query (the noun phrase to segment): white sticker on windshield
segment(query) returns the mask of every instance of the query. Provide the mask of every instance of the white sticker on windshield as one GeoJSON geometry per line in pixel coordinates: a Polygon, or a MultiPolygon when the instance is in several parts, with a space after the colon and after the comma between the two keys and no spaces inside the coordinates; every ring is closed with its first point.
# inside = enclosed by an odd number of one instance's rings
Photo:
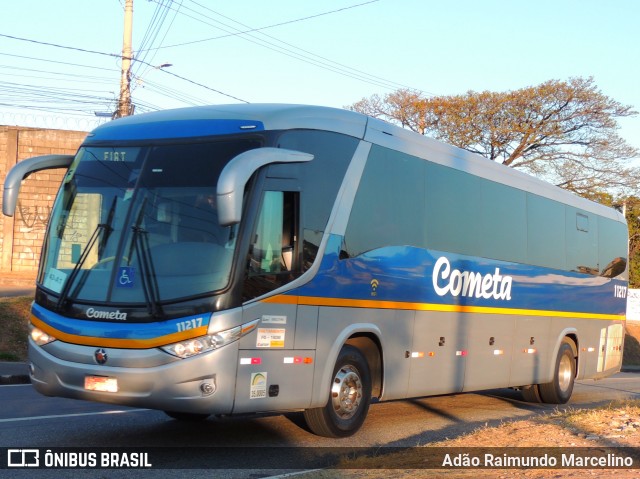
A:
{"type": "Polygon", "coordinates": [[[51,268],[46,274],[44,281],[44,287],[55,292],[61,292],[68,275],[64,272],[53,268],[51,268]]]}

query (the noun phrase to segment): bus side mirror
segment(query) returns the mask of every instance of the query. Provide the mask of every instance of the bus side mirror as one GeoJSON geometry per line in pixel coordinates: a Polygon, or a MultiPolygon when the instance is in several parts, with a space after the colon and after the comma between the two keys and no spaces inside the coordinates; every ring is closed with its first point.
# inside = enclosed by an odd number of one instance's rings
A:
{"type": "Polygon", "coordinates": [[[74,155],[47,155],[30,158],[22,161],[13,166],[5,178],[3,196],[3,213],[6,217],[14,215],[20,188],[22,181],[32,173],[40,170],[60,168],[68,168],[74,159],[74,155]]]}
{"type": "Polygon", "coordinates": [[[243,198],[245,185],[253,173],[261,167],[273,163],[286,163],[307,162],[312,160],[314,156],[307,153],[291,150],[269,147],[264,147],[250,150],[242,153],[233,158],[223,169],[217,183],[217,198],[218,218],[220,226],[228,226],[239,223],[241,219],[243,198]]]}

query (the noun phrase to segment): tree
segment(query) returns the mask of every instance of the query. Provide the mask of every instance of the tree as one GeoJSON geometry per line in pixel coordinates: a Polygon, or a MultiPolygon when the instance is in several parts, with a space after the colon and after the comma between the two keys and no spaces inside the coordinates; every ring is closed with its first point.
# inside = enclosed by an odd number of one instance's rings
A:
{"type": "Polygon", "coordinates": [[[629,258],[630,262],[629,269],[629,277],[630,287],[636,288],[640,287],[640,198],[636,197],[630,197],[625,200],[626,217],[629,229],[629,258]]]}
{"type": "Polygon", "coordinates": [[[606,190],[615,190],[620,194],[629,194],[637,190],[638,169],[627,166],[625,161],[640,156],[640,152],[619,136],[617,119],[638,114],[629,106],[625,106],[601,93],[591,78],[578,78],[567,81],[551,80],[540,85],[502,93],[490,92],[469,92],[463,95],[427,97],[413,90],[399,90],[381,98],[377,95],[363,99],[347,108],[396,123],[419,133],[428,135],[511,167],[518,168],[583,196],[606,190]]]}

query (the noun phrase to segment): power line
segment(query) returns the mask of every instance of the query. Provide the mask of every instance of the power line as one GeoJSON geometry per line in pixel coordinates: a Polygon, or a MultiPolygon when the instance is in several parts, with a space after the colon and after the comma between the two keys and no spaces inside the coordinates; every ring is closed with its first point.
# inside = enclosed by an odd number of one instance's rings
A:
{"type": "MultiPolygon", "coordinates": [[[[158,51],[157,47],[153,48],[151,47],[156,41],[171,9],[170,7],[174,0],[169,0],[169,4],[158,4],[158,6],[144,36],[139,48],[137,51],[142,54],[141,60],[153,63],[158,51]],[[152,51],[153,51],[151,58],[147,59],[147,55],[152,51]],[[160,16],[162,17],[158,20],[154,20],[160,16]],[[147,44],[148,43],[149,47],[147,50],[147,44]],[[160,13],[158,9],[162,9],[160,13]]],[[[180,3],[175,11],[173,16],[160,41],[158,47],[159,47],[163,44],[180,10],[182,4],[182,0],[180,0],[180,3]]],[[[146,74],[150,69],[147,67],[139,76],[146,74]]]]}
{"type": "MultiPolygon", "coordinates": [[[[286,21],[258,28],[252,28],[242,24],[239,22],[235,22],[251,29],[244,31],[240,31],[226,35],[176,44],[166,46],[160,48],[170,48],[198,43],[215,40],[222,38],[256,32],[277,27],[300,22],[319,17],[347,10],[378,2],[380,0],[371,0],[366,2],[330,11],[286,21]]],[[[208,10],[222,17],[235,21],[198,3],[194,0],[190,1],[203,9],[208,10]]],[[[149,0],[157,3],[158,0],[149,0]]],[[[196,12],[192,9],[188,9],[190,10],[196,12]]]]}
{"type": "MultiPolygon", "coordinates": [[[[8,38],[14,40],[27,42],[35,44],[71,50],[80,52],[112,57],[113,58],[121,58],[121,55],[102,52],[52,43],[50,42],[44,42],[27,38],[4,34],[0,34],[0,37],[8,38]]],[[[208,90],[244,103],[249,103],[248,101],[227,93],[221,91],[198,82],[189,79],[178,74],[162,69],[160,71],[179,79],[208,90]]],[[[153,67],[150,63],[137,60],[133,57],[132,60],[148,66],[153,67]]]]}
{"type": "Polygon", "coordinates": [[[231,37],[239,37],[245,40],[281,54],[326,70],[370,84],[389,89],[408,88],[419,91],[421,90],[371,74],[329,59],[272,36],[261,31],[266,29],[298,22],[370,4],[380,0],[374,0],[339,9],[258,28],[253,28],[196,2],[195,0],[189,0],[195,5],[206,11],[242,26],[244,30],[220,21],[188,6],[183,6],[183,9],[190,11],[193,15],[182,12],[182,15],[223,31],[227,34],[215,37],[163,47],[164,48],[187,45],[231,37]],[[271,40],[260,39],[252,33],[256,33],[271,40]],[[209,23],[203,19],[209,20],[215,24],[209,23]]]}
{"type": "Polygon", "coordinates": [[[116,71],[115,69],[111,68],[92,66],[90,65],[73,63],[54,60],[42,58],[20,55],[5,53],[0,52],[0,56],[5,56],[23,59],[34,61],[38,61],[51,63],[68,66],[81,67],[79,68],[96,69],[106,71],[116,71]]]}
{"type": "Polygon", "coordinates": [[[0,37],[2,37],[14,40],[27,42],[40,45],[53,47],[87,53],[111,57],[120,59],[121,55],[80,48],[57,44],[49,42],[45,42],[11,35],[4,34],[0,34],[0,37]]]}

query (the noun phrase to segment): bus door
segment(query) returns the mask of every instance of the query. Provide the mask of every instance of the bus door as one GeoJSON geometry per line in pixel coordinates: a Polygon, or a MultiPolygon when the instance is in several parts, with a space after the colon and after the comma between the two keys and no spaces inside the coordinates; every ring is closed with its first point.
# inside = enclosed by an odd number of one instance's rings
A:
{"type": "Polygon", "coordinates": [[[297,306],[296,297],[283,294],[269,294],[297,278],[302,272],[302,250],[300,224],[300,206],[301,194],[298,181],[291,179],[274,179],[266,177],[250,239],[245,271],[243,321],[259,320],[256,334],[249,335],[241,341],[240,346],[234,413],[308,407],[311,399],[318,315],[318,307],[297,306]]]}

